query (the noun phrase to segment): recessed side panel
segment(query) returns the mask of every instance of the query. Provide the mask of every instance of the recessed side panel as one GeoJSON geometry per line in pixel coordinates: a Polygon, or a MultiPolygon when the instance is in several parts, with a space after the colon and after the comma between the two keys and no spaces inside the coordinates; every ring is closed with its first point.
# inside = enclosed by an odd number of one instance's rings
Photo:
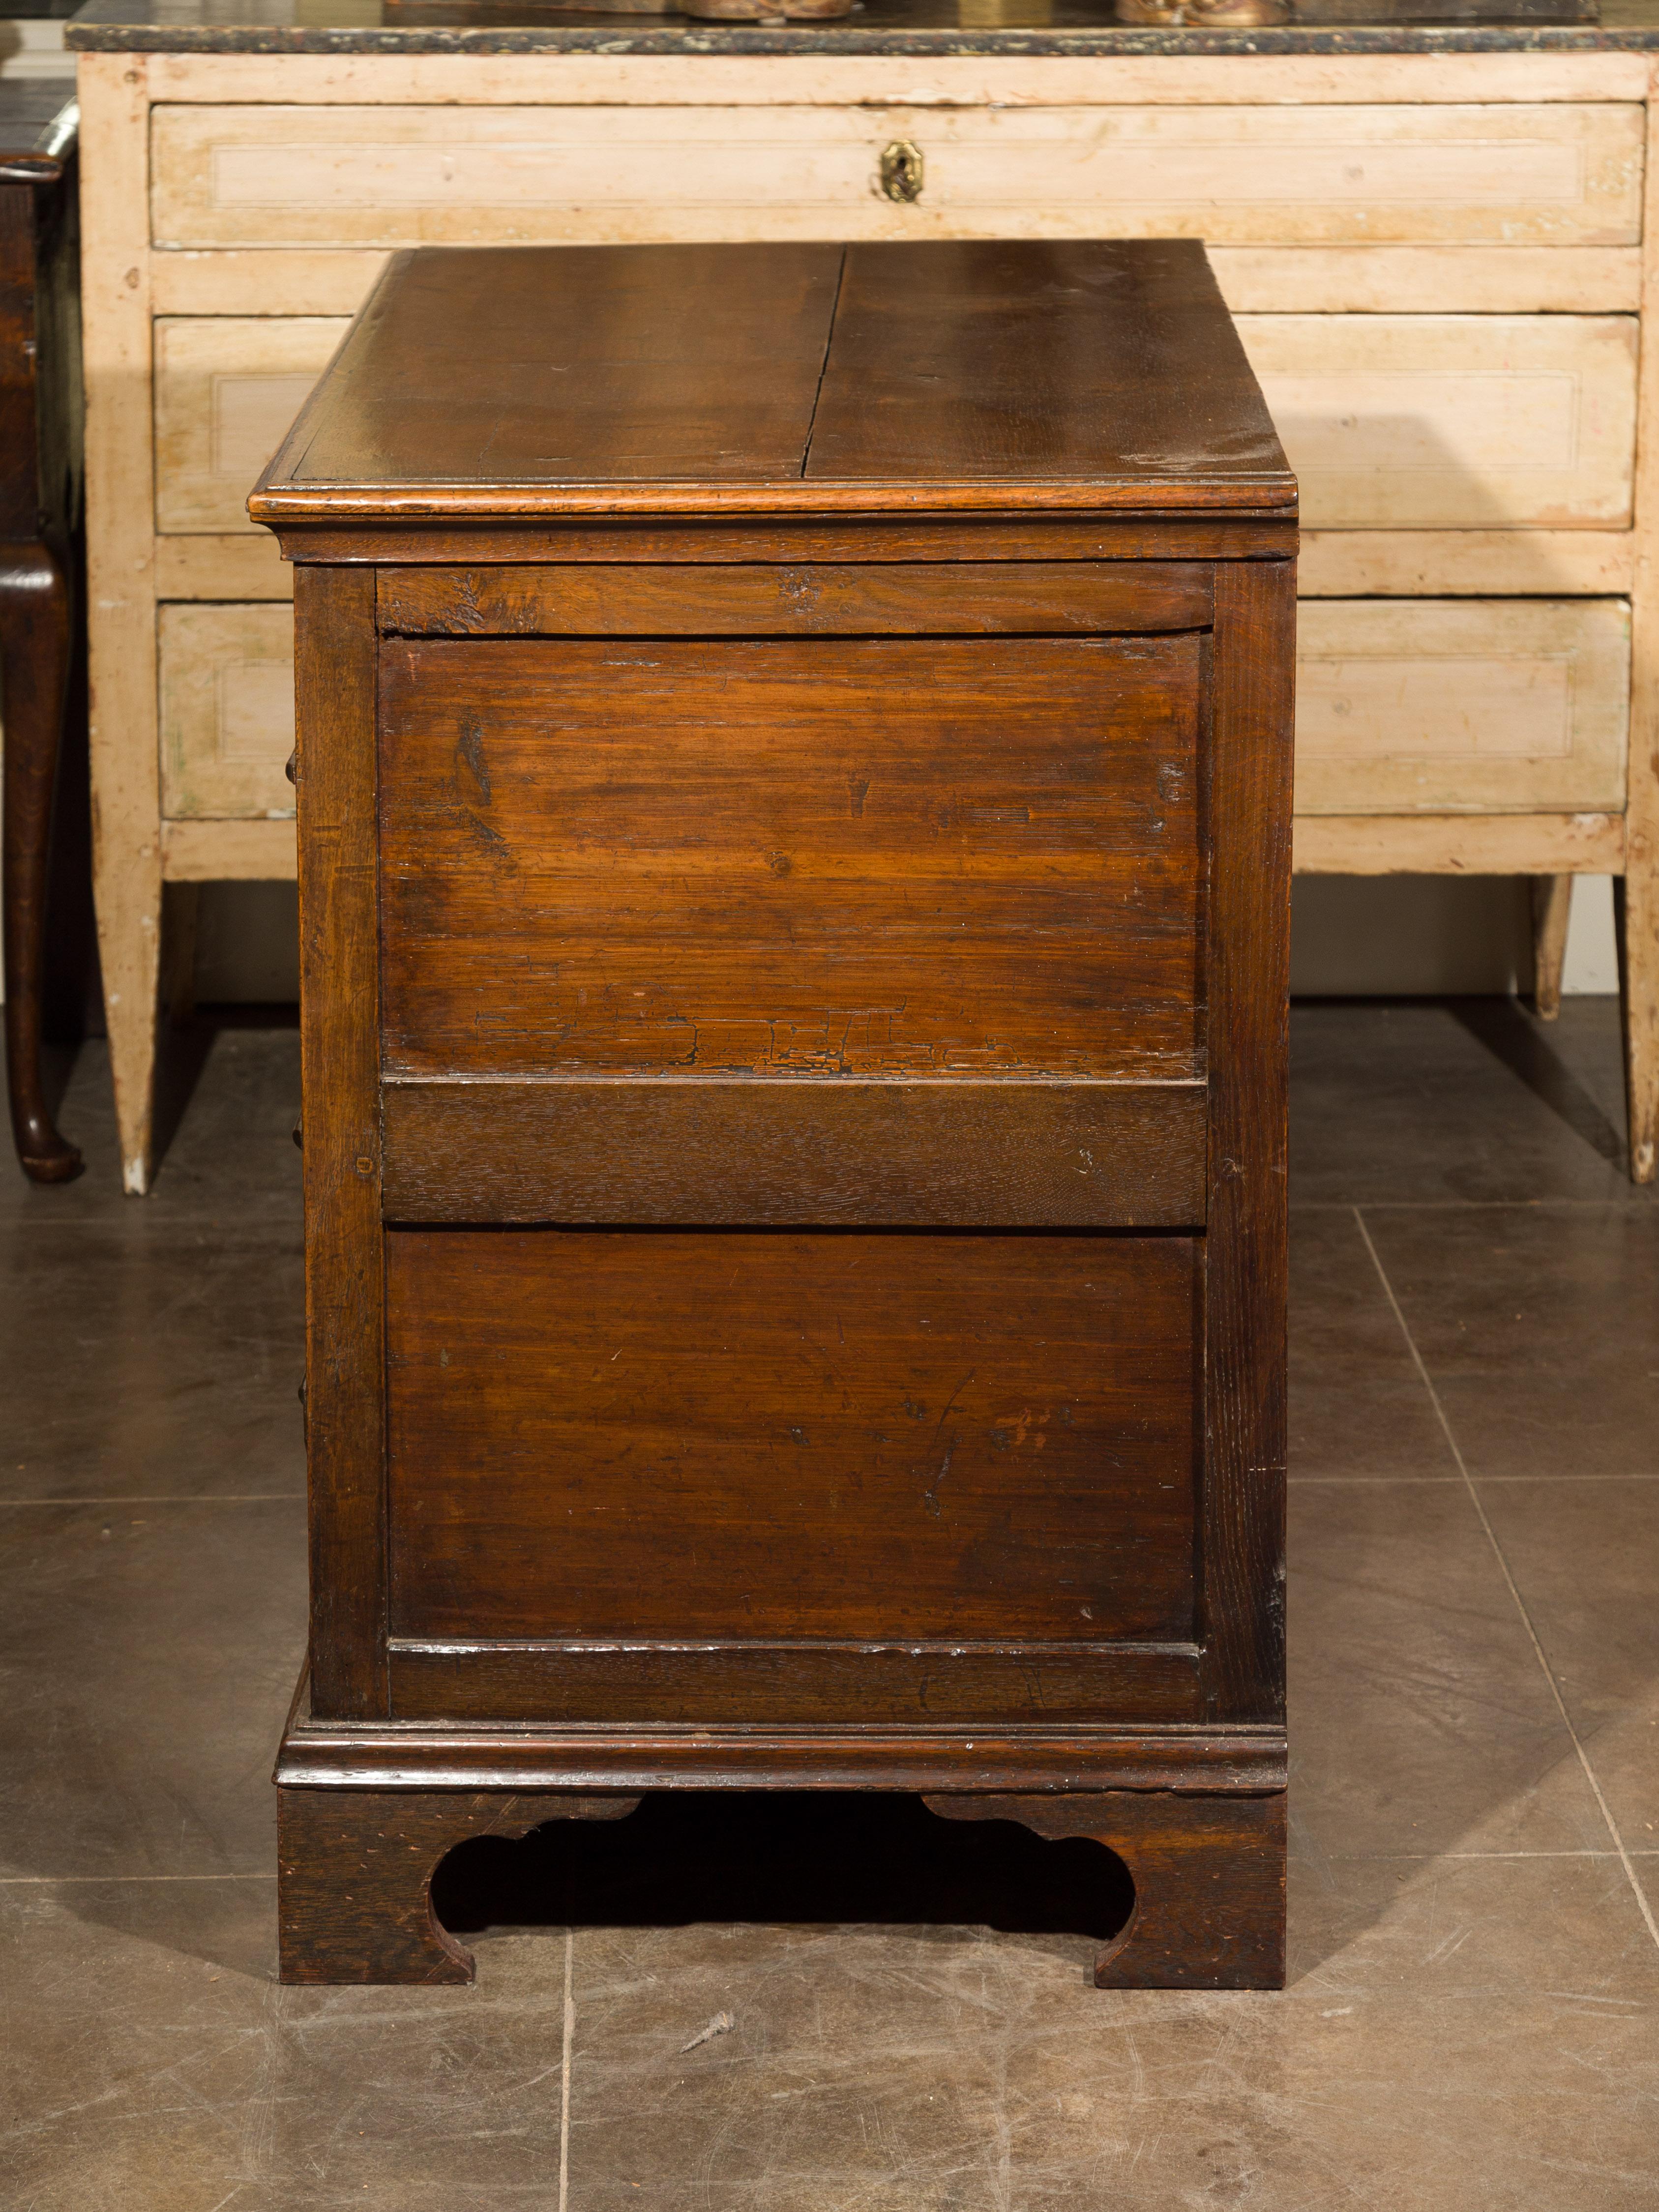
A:
{"type": "Polygon", "coordinates": [[[1182,1642],[1192,1638],[1199,1241],[1188,1236],[505,1231],[394,1231],[387,1235],[392,1634],[402,1639],[997,1640],[1091,1644],[1182,1642]]]}
{"type": "Polygon", "coordinates": [[[760,1073],[816,1075],[1045,1074],[1188,1077],[1198,1073],[1200,635],[1187,632],[1152,637],[386,640],[381,653],[383,1063],[398,1073],[760,1073]]]}

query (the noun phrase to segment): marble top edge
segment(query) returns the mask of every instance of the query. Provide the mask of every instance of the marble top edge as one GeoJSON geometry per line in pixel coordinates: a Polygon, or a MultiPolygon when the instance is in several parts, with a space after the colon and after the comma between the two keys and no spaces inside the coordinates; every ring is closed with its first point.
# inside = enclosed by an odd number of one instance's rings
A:
{"type": "Polygon", "coordinates": [[[1363,55],[1522,52],[1588,52],[1659,51],[1659,8],[1651,25],[1539,24],[1291,26],[1247,31],[1139,28],[1109,26],[1045,30],[881,27],[841,21],[777,26],[641,20],[620,15],[610,25],[384,27],[98,21],[88,17],[128,5],[130,0],[93,0],[93,8],[65,27],[65,45],[73,51],[246,54],[442,53],[479,56],[542,53],[737,57],[775,55],[938,58],[1363,55]]]}
{"type": "Polygon", "coordinates": [[[0,168],[9,169],[8,184],[28,181],[21,171],[27,167],[35,182],[46,182],[58,173],[76,148],[78,116],[72,79],[26,79],[0,85],[0,168]]]}

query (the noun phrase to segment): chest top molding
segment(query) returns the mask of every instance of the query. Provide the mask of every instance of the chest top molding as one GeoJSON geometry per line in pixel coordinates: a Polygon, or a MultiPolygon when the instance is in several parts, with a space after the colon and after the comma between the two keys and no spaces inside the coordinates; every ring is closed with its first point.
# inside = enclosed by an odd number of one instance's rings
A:
{"type": "Polygon", "coordinates": [[[350,521],[621,514],[1176,510],[1294,515],[1296,485],[1200,244],[1158,241],[720,245],[414,250],[394,256],[343,347],[248,501],[254,520],[278,526],[350,521]]]}

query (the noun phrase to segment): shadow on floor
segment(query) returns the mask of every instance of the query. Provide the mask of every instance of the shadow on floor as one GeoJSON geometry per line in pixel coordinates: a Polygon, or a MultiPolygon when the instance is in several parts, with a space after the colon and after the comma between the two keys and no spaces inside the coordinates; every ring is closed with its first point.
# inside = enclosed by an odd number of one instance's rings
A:
{"type": "Polygon", "coordinates": [[[298,1027],[298,1007],[286,1003],[212,1004],[199,1005],[188,1019],[174,1024],[163,1021],[158,1039],[153,1121],[153,1174],[159,1176],[205,1073],[218,1035],[227,1030],[293,1030],[298,1027]]]}
{"type": "Polygon", "coordinates": [[[164,1026],[158,1040],[153,1112],[153,1174],[161,1172],[208,1065],[217,1029],[206,1020],[198,1020],[175,1026],[164,1026]]]}
{"type": "Polygon", "coordinates": [[[1572,1132],[1609,1163],[1622,1169],[1626,1161],[1626,1139],[1554,1048],[1547,1035],[1516,999],[1492,997],[1463,997],[1446,1000],[1447,1010],[1465,1030],[1515,1076],[1572,1132]]]}
{"type": "Polygon", "coordinates": [[[555,1821],[519,1842],[484,1838],[462,1844],[444,1860],[432,1888],[440,1923],[457,1935],[507,1926],[658,1927],[708,1923],[987,1926],[1004,1933],[1080,1935],[1109,1941],[1127,1921],[1134,1891],[1124,1863],[1103,1846],[1083,1838],[1049,1842],[1009,1821],[958,1823],[938,1819],[915,1796],[895,1793],[766,1792],[653,1795],[622,1821],[555,1821]]]}

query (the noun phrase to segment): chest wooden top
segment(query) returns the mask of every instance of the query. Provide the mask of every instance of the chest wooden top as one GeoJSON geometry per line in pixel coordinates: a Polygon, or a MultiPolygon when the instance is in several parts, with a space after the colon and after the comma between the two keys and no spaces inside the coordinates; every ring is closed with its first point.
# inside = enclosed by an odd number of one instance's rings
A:
{"type": "Polygon", "coordinates": [[[396,255],[248,504],[256,521],[718,511],[879,512],[1048,508],[1294,512],[1295,483],[1202,251],[1194,241],[785,244],[417,250],[396,255]]]}

